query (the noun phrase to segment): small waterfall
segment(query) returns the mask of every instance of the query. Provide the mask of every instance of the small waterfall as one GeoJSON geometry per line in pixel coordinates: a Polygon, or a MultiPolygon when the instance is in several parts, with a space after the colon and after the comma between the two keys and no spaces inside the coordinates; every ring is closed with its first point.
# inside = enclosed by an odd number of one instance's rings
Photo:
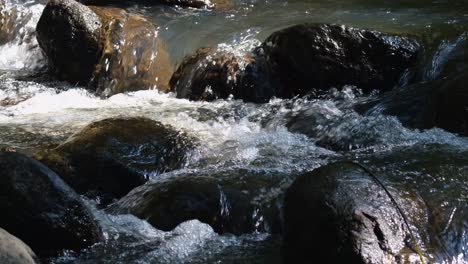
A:
{"type": "Polygon", "coordinates": [[[36,40],[35,29],[38,21],[45,6],[44,4],[33,1],[22,2],[21,0],[6,0],[0,8],[0,55],[0,70],[34,70],[45,66],[45,59],[36,40]]]}

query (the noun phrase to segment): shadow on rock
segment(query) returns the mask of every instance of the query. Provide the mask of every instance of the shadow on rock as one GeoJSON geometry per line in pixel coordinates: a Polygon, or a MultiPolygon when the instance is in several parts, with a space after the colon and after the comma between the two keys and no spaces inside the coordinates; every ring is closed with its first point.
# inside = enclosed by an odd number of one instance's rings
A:
{"type": "MultiPolygon", "coordinates": [[[[368,173],[360,167],[351,163],[343,162],[325,166],[299,177],[286,192],[284,212],[285,222],[285,229],[283,245],[284,263],[309,263],[314,259],[322,259],[330,263],[406,263],[411,254],[415,257],[411,246],[404,220],[393,203],[382,187],[376,183],[368,173]]],[[[420,197],[414,192],[401,193],[392,187],[388,187],[406,214],[413,221],[417,219],[418,224],[427,225],[426,214],[424,204],[420,197]]]]}
{"type": "Polygon", "coordinates": [[[468,73],[462,73],[438,80],[421,83],[393,91],[376,100],[357,106],[358,110],[372,115],[379,114],[385,114],[395,116],[400,120],[403,125],[413,128],[422,129],[428,129],[438,127],[454,133],[466,136],[468,135],[468,87],[466,84],[468,81],[468,73]]]}
{"type": "Polygon", "coordinates": [[[145,183],[151,177],[163,172],[183,167],[188,160],[195,141],[186,134],[147,118],[117,118],[115,119],[107,119],[95,122],[87,126],[54,149],[37,151],[35,156],[54,170],[79,193],[93,197],[100,197],[102,203],[106,204],[114,199],[122,197],[134,188],[145,183]]]}
{"type": "Polygon", "coordinates": [[[281,203],[279,198],[288,181],[284,176],[262,172],[258,172],[246,170],[232,170],[214,172],[201,172],[176,175],[167,179],[148,183],[134,190],[110,207],[108,211],[114,214],[124,214],[129,213],[146,220],[156,228],[167,231],[171,230],[184,221],[195,219],[208,224],[218,233],[232,233],[237,235],[257,231],[275,233],[281,232],[281,218],[280,213],[281,203]]]}
{"type": "Polygon", "coordinates": [[[4,213],[0,220],[0,226],[21,239],[30,246],[36,253],[42,257],[54,255],[63,250],[80,250],[100,241],[102,237],[100,229],[90,211],[84,204],[76,193],[56,174],[41,163],[18,153],[10,152],[0,152],[0,208],[4,213]]]}

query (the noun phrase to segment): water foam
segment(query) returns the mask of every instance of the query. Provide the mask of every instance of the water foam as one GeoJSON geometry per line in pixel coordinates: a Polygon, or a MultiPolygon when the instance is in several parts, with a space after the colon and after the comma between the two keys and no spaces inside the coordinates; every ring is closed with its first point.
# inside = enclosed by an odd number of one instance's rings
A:
{"type": "Polygon", "coordinates": [[[15,19],[14,24],[21,26],[17,31],[17,33],[13,40],[0,46],[0,70],[10,70],[33,69],[42,68],[45,64],[45,59],[35,37],[35,29],[45,5],[29,1],[25,3],[20,3],[13,0],[7,0],[5,3],[5,8],[3,11],[7,17],[15,19]]]}

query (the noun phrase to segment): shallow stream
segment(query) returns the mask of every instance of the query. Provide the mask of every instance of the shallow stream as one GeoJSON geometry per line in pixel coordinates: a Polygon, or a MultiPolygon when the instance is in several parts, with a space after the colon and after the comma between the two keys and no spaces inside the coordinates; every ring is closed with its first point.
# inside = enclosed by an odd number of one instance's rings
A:
{"type": "MultiPolygon", "coordinates": [[[[84,88],[55,80],[44,73],[46,62],[33,36],[36,24],[45,5],[42,1],[7,0],[7,11],[17,10],[18,23],[24,24],[14,40],[0,46],[0,147],[13,147],[26,153],[36,146],[61,143],[69,136],[93,121],[115,116],[145,116],[184,131],[198,138],[199,142],[195,153],[183,169],[163,175],[151,175],[155,178],[175,177],[186,172],[203,173],[214,170],[233,171],[244,169],[273,175],[280,178],[276,187],[257,190],[259,199],[281,194],[297,175],[335,160],[355,160],[367,165],[385,180],[394,178],[408,185],[417,186],[419,177],[430,178],[433,184],[419,186],[420,192],[431,198],[432,206],[440,207],[442,214],[440,240],[450,241],[446,263],[468,263],[468,139],[437,128],[423,131],[404,128],[396,118],[375,113],[364,116],[353,111],[354,104],[365,99],[356,87],[346,87],[321,99],[274,99],[262,105],[233,100],[220,100],[213,102],[193,102],[153,90],[119,94],[106,99],[95,96],[84,88]],[[316,139],[288,131],[286,124],[299,113],[306,109],[313,112],[315,125],[320,132],[316,139]],[[332,150],[321,147],[322,139],[337,147],[332,150]],[[442,189],[454,194],[449,198],[436,195],[442,189]],[[459,223],[452,223],[453,214],[460,214],[464,220],[459,223]]],[[[452,61],[452,57],[468,53],[468,1],[434,0],[430,1],[410,0],[389,1],[341,0],[328,1],[288,0],[235,0],[235,7],[228,11],[197,10],[163,6],[132,5],[126,9],[148,16],[159,28],[159,36],[164,39],[174,65],[200,47],[215,45],[241,53],[258,45],[272,32],[290,25],[306,22],[321,22],[351,25],[394,33],[414,34],[424,41],[426,58],[421,66],[424,80],[435,79],[452,61]]],[[[281,240],[280,236],[259,232],[240,236],[216,234],[208,225],[195,221],[186,222],[171,232],[159,231],[144,221],[131,216],[111,216],[100,210],[93,209],[103,227],[108,239],[79,255],[69,251],[53,262],[60,263],[272,263],[281,261],[279,255],[281,240]]],[[[86,201],[94,208],[94,201],[86,201]]]]}

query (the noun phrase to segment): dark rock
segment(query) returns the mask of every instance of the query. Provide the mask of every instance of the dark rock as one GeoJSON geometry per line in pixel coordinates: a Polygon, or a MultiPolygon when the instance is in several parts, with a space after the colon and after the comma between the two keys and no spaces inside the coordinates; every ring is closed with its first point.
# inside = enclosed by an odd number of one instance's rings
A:
{"type": "Polygon", "coordinates": [[[73,0],[53,0],[48,3],[37,25],[38,42],[48,58],[51,70],[61,79],[76,83],[87,85],[98,93],[104,96],[110,96],[117,93],[148,89],[157,89],[163,91],[168,90],[168,84],[172,71],[170,60],[163,43],[157,36],[157,30],[155,26],[140,15],[128,14],[124,9],[100,7],[87,7],[73,0]]]}
{"type": "MultiPolygon", "coordinates": [[[[468,263],[468,249],[465,244],[468,239],[468,198],[467,194],[468,186],[468,165],[467,161],[468,149],[464,146],[458,146],[450,144],[426,144],[399,147],[386,152],[376,153],[371,154],[362,161],[378,173],[379,178],[388,180],[391,186],[395,186],[402,195],[409,200],[407,190],[418,193],[424,202],[424,206],[428,212],[426,217],[420,216],[409,220],[416,235],[419,235],[420,243],[427,258],[427,263],[468,263]]],[[[414,212],[404,209],[408,217],[414,212]]]]}
{"type": "Polygon", "coordinates": [[[276,95],[269,85],[268,77],[263,70],[265,67],[263,58],[254,56],[252,53],[246,53],[241,56],[215,48],[201,48],[191,55],[186,56],[170,80],[171,89],[176,92],[178,98],[185,98],[196,101],[201,100],[210,101],[218,99],[226,99],[231,97],[249,102],[262,103],[269,102],[267,101],[276,95]]]}
{"type": "Polygon", "coordinates": [[[0,263],[7,264],[30,264],[39,263],[38,259],[35,254],[30,248],[30,247],[25,244],[19,239],[10,234],[4,230],[0,228],[0,263]]]}
{"type": "Polygon", "coordinates": [[[187,98],[191,100],[201,100],[210,101],[218,99],[225,99],[232,95],[236,98],[240,98],[249,101],[257,101],[260,99],[242,93],[241,87],[245,72],[245,67],[251,63],[253,59],[249,53],[242,57],[214,48],[200,48],[195,54],[185,57],[179,67],[173,75],[170,81],[171,89],[176,92],[178,98],[187,98]]]}
{"type": "Polygon", "coordinates": [[[218,233],[227,233],[239,234],[257,231],[276,233],[281,231],[279,192],[275,188],[281,189],[281,181],[285,178],[263,173],[245,170],[225,171],[190,173],[148,183],[134,190],[110,207],[108,211],[115,214],[124,214],[129,213],[146,220],[156,228],[167,231],[171,230],[184,221],[195,219],[208,224],[218,233]]]}
{"type": "Polygon", "coordinates": [[[91,78],[96,65],[99,61],[98,47],[99,41],[99,33],[102,23],[98,15],[89,8],[72,0],[53,0],[47,4],[37,25],[37,37],[39,44],[47,56],[51,71],[57,75],[60,79],[67,80],[74,83],[87,83],[91,78]]]}
{"type": "Polygon", "coordinates": [[[134,188],[145,183],[149,176],[182,167],[187,160],[190,151],[193,145],[192,139],[182,133],[160,123],[146,118],[121,118],[117,119],[107,119],[92,123],[84,128],[57,147],[51,150],[39,151],[35,156],[40,160],[59,173],[62,178],[79,193],[94,197],[98,196],[102,198],[104,203],[115,198],[119,198],[125,195],[134,188]]]}
{"type": "Polygon", "coordinates": [[[374,101],[367,102],[358,106],[359,111],[369,114],[385,114],[395,116],[401,121],[403,125],[413,128],[424,129],[439,127],[451,132],[466,136],[468,135],[468,88],[466,84],[468,81],[468,72],[434,81],[421,83],[393,91],[374,101]]]}
{"type": "Polygon", "coordinates": [[[265,58],[265,70],[270,80],[271,89],[275,91],[276,96],[282,98],[290,98],[301,95],[327,90],[332,87],[340,88],[345,85],[353,85],[368,93],[374,90],[383,91],[389,90],[397,84],[403,72],[414,64],[420,47],[417,41],[404,37],[389,35],[369,30],[340,25],[316,24],[301,24],[278,31],[269,36],[257,50],[257,53],[265,58]]]}
{"type": "Polygon", "coordinates": [[[323,24],[302,24],[275,32],[264,41],[262,45],[250,53],[241,56],[211,48],[203,48],[184,59],[170,81],[171,89],[176,91],[179,98],[187,98],[193,100],[206,100],[225,99],[231,95],[236,99],[263,104],[273,97],[284,98],[292,98],[297,96],[312,95],[316,96],[326,92],[332,87],[341,88],[345,85],[353,85],[368,93],[374,90],[387,91],[396,85],[404,71],[415,64],[420,44],[408,38],[388,35],[374,31],[343,26],[323,24]]]}
{"type": "MultiPolygon", "coordinates": [[[[367,172],[360,167],[351,163],[337,163],[319,168],[298,178],[286,192],[284,205],[285,229],[283,245],[285,263],[309,263],[316,259],[322,259],[329,263],[406,263],[407,259],[412,251],[406,244],[408,240],[408,232],[401,216],[392,202],[381,186],[376,183],[367,172]]],[[[418,195],[408,191],[404,200],[394,188],[388,187],[394,197],[409,218],[411,223],[416,222],[427,225],[427,216],[425,210],[417,210],[426,207],[418,195]]]]}
{"type": "Polygon", "coordinates": [[[0,219],[0,226],[21,239],[30,246],[39,256],[51,256],[62,250],[80,250],[97,242],[101,239],[101,232],[90,211],[83,203],[78,195],[53,172],[41,163],[18,153],[8,152],[0,152],[0,208],[4,213],[0,219]]]}

